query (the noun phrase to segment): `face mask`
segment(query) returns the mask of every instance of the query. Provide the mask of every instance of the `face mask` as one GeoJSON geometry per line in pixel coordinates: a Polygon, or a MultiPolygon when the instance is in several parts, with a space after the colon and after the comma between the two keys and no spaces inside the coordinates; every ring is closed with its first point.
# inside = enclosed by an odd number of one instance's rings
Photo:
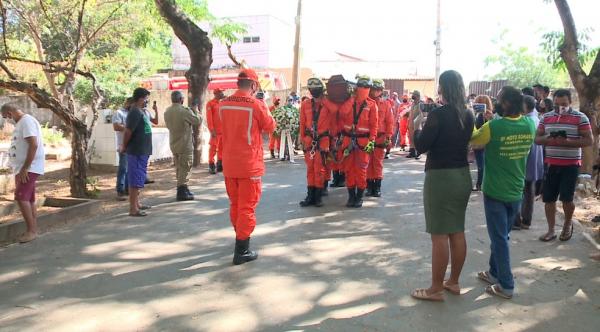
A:
{"type": "Polygon", "coordinates": [[[382,98],[384,100],[388,100],[389,98],[389,96],[387,95],[383,95],[382,98]]]}
{"type": "Polygon", "coordinates": [[[568,112],[568,107],[563,106],[559,106],[558,105],[557,110],[559,114],[564,114],[568,112]]]}
{"type": "Polygon", "coordinates": [[[356,89],[356,99],[361,102],[368,98],[370,90],[371,89],[367,88],[360,87],[356,89]]]}
{"type": "Polygon", "coordinates": [[[314,88],[316,89],[309,89],[309,91],[313,98],[320,98],[323,94],[323,89],[319,88],[314,88]]]}

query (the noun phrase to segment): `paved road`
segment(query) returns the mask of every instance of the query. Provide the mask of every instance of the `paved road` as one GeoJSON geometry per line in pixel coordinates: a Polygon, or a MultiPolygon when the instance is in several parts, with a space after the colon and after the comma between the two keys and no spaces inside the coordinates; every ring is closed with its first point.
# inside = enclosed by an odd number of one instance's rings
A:
{"type": "Polygon", "coordinates": [[[345,210],[345,189],[335,189],[323,208],[300,209],[297,204],[304,194],[303,164],[270,163],[264,182],[264,196],[258,212],[260,223],[253,239],[253,246],[260,249],[259,261],[239,266],[231,266],[233,235],[227,216],[227,200],[221,178],[204,179],[194,190],[202,193],[195,202],[161,204],[153,208],[149,218],[131,218],[125,215],[101,216],[70,228],[53,232],[30,244],[0,249],[0,331],[318,331],[596,331],[600,321],[600,264],[586,258],[592,247],[577,233],[569,243],[541,243],[535,239],[541,233],[543,220],[539,205],[533,230],[513,233],[512,248],[517,295],[511,302],[485,296],[482,284],[474,278],[475,272],[486,268],[489,243],[483,218],[481,196],[474,194],[469,205],[467,225],[468,255],[461,284],[469,291],[461,297],[448,295],[445,304],[412,301],[408,293],[415,287],[428,286],[430,266],[430,240],[425,232],[421,195],[423,163],[398,157],[387,162],[383,199],[369,199],[362,210],[345,210]]]}

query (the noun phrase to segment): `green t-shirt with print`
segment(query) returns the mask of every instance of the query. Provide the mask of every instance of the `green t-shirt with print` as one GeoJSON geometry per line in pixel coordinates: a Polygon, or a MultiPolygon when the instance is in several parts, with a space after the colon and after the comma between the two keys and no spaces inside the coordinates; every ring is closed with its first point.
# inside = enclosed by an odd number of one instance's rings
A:
{"type": "Polygon", "coordinates": [[[517,118],[501,118],[490,121],[484,125],[489,127],[489,136],[489,142],[485,147],[485,160],[483,186],[482,191],[488,196],[494,199],[505,202],[514,202],[522,199],[527,158],[531,147],[535,137],[536,128],[534,122],[530,118],[521,116],[517,118]]]}

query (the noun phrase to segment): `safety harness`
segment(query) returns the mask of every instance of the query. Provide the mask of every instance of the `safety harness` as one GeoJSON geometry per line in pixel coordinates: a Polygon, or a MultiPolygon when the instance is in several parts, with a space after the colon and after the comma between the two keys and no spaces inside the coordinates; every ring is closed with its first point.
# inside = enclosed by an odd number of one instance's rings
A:
{"type": "Polygon", "coordinates": [[[369,133],[357,133],[356,130],[360,117],[365,108],[366,108],[367,104],[366,99],[361,105],[357,112],[357,105],[356,100],[353,104],[353,123],[350,132],[343,130],[342,133],[343,136],[350,137],[351,141],[349,146],[344,150],[344,156],[348,156],[350,153],[356,149],[364,149],[364,147],[358,144],[358,138],[362,138],[369,137],[369,133]]]}
{"type": "Polygon", "coordinates": [[[312,138],[312,142],[310,150],[310,159],[314,159],[314,155],[315,155],[317,151],[320,151],[319,143],[321,139],[325,137],[329,137],[329,130],[319,134],[318,131],[318,123],[322,107],[321,103],[317,109],[314,98],[311,99],[312,117],[312,127],[305,128],[305,136],[309,136],[312,138]]]}

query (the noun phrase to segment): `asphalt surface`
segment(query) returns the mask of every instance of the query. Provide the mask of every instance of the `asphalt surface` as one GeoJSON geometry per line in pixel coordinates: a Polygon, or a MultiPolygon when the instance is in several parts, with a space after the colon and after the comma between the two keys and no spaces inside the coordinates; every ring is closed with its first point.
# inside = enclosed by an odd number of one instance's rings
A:
{"type": "Polygon", "coordinates": [[[298,203],[305,195],[304,165],[301,160],[295,164],[269,161],[267,174],[263,180],[263,197],[258,210],[259,223],[252,239],[252,247],[260,251],[258,261],[239,266],[231,266],[234,237],[228,218],[228,203],[221,175],[203,179],[201,186],[192,188],[197,194],[197,201],[161,204],[153,207],[146,218],[133,218],[124,214],[99,216],[80,224],[46,234],[34,242],[0,249],[0,331],[445,331],[597,331],[600,324],[600,264],[587,258],[592,249],[577,229],[571,241],[544,243],[537,240],[545,225],[541,204],[537,205],[533,229],[513,233],[511,241],[512,263],[516,279],[516,296],[508,301],[485,295],[484,285],[475,278],[476,272],[487,268],[489,241],[484,220],[481,194],[473,194],[468,208],[467,227],[468,254],[461,281],[465,294],[458,296],[447,294],[445,303],[416,302],[409,296],[411,289],[430,286],[430,238],[425,232],[422,201],[423,161],[413,161],[398,155],[387,161],[382,199],[366,199],[363,209],[345,209],[346,192],[344,188],[332,189],[324,208],[299,208],[298,203]]]}

